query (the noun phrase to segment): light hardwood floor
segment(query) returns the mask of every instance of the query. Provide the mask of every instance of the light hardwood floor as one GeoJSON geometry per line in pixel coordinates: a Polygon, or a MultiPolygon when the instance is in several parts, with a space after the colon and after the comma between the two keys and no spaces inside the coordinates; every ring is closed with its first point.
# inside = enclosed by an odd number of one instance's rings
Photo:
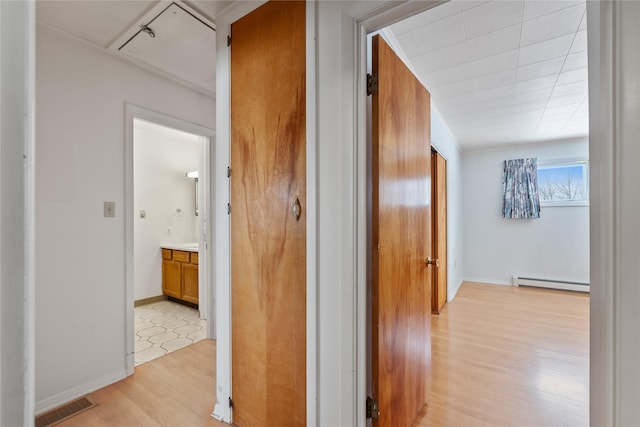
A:
{"type": "Polygon", "coordinates": [[[589,295],[581,293],[469,283],[464,283],[452,303],[446,305],[441,315],[432,317],[432,388],[429,403],[414,426],[500,426],[519,427],[588,426],[589,364],[589,295]]]}
{"type": "MultiPolygon", "coordinates": [[[[432,317],[432,388],[429,402],[414,427],[483,426],[536,427],[559,426],[588,426],[588,406],[589,296],[579,293],[465,283],[452,303],[447,303],[441,315],[432,317]]],[[[183,426],[227,426],[210,418],[215,396],[215,341],[205,340],[137,367],[135,375],[91,394],[98,406],[58,425],[62,427],[183,426]]]]}
{"type": "Polygon", "coordinates": [[[229,426],[210,417],[215,399],[215,340],[204,340],[136,367],[134,375],[89,395],[96,402],[98,406],[57,425],[63,427],[150,427],[163,426],[190,427],[209,426],[216,427],[229,426]]]}

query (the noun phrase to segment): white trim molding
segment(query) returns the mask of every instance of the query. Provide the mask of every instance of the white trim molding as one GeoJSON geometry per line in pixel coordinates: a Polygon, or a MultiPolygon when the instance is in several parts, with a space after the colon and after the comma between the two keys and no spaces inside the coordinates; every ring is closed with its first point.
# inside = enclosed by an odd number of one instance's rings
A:
{"type": "Polygon", "coordinates": [[[230,162],[231,143],[230,90],[230,49],[227,45],[227,39],[231,34],[231,24],[262,5],[266,1],[248,1],[233,3],[216,17],[216,110],[217,140],[214,148],[215,168],[214,203],[216,210],[214,214],[215,245],[214,252],[215,256],[216,328],[217,345],[216,358],[216,401],[211,416],[220,421],[232,424],[232,409],[229,405],[232,391],[231,294],[231,263],[230,218],[226,210],[227,203],[230,202],[230,187],[226,172],[230,162]]]}
{"type": "Polygon", "coordinates": [[[77,386],[58,394],[49,397],[37,402],[35,408],[35,414],[39,415],[76,399],[90,393],[115,383],[123,379],[128,375],[126,369],[121,370],[104,376],[83,384],[77,386]]]}
{"type": "MultiPolygon", "coordinates": [[[[134,168],[134,118],[150,121],[158,124],[198,135],[205,139],[205,153],[211,153],[210,147],[213,143],[215,136],[215,130],[142,107],[125,102],[125,138],[125,197],[124,201],[125,223],[125,249],[124,253],[125,263],[125,364],[127,375],[133,374],[135,365],[134,356],[134,256],[134,194],[133,190],[134,182],[133,174],[134,168]]],[[[214,336],[214,329],[216,324],[215,313],[212,306],[214,284],[212,275],[207,275],[208,279],[204,286],[198,286],[205,291],[200,299],[203,313],[207,320],[207,337],[214,336]],[[209,315],[213,312],[214,316],[209,315]]],[[[209,250],[203,249],[209,256],[202,256],[202,261],[200,267],[210,271],[215,270],[215,257],[210,255],[214,252],[210,246],[209,250]]],[[[208,218],[209,222],[213,221],[215,214],[210,207],[214,202],[211,197],[204,197],[201,220],[207,214],[212,218],[208,218]]],[[[212,182],[211,178],[215,173],[211,169],[205,178],[212,182]]],[[[212,165],[211,159],[205,159],[205,166],[212,165]]],[[[210,230],[206,239],[212,242],[210,230]]],[[[199,242],[203,236],[199,236],[199,242]]]]}
{"type": "Polygon", "coordinates": [[[640,94],[637,89],[640,73],[640,57],[637,53],[637,47],[640,42],[640,30],[637,25],[640,15],[639,2],[587,2],[588,15],[591,189],[591,337],[590,422],[592,426],[606,425],[617,426],[640,425],[640,407],[637,403],[640,392],[640,336],[637,329],[640,324],[640,288],[637,281],[640,276],[640,223],[637,213],[640,208],[640,195],[637,191],[640,173],[637,163],[640,159],[640,146],[637,142],[637,136],[640,132],[640,94]]]}
{"type": "Polygon", "coordinates": [[[0,38],[2,45],[0,52],[0,93],[1,97],[0,120],[0,186],[0,293],[0,334],[2,338],[0,345],[0,426],[32,425],[34,418],[35,390],[35,241],[34,237],[35,207],[35,7],[35,1],[11,2],[0,1],[0,38]]]}

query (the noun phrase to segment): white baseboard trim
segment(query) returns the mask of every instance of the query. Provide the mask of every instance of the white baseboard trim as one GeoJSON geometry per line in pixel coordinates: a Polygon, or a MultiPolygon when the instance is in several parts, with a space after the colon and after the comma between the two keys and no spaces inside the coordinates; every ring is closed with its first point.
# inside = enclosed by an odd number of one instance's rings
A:
{"type": "Polygon", "coordinates": [[[448,292],[450,291],[448,288],[447,302],[449,302],[453,301],[453,300],[457,294],[457,293],[464,282],[466,280],[462,279],[461,279],[455,288],[455,291],[453,292],[448,292]]]}
{"type": "Polygon", "coordinates": [[[65,404],[73,400],[104,387],[110,385],[127,377],[126,369],[122,369],[117,372],[107,375],[84,384],[82,384],[71,389],[36,402],[35,413],[38,415],[65,404]]]}
{"type": "Polygon", "coordinates": [[[467,277],[463,279],[463,282],[475,282],[489,284],[508,286],[513,286],[512,281],[506,281],[490,279],[480,278],[473,278],[467,277]]]}

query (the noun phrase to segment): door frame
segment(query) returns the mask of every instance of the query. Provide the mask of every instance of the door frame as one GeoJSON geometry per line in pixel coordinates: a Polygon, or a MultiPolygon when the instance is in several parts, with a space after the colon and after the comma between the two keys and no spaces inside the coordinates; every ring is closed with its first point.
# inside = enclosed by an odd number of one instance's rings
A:
{"type": "MultiPolygon", "coordinates": [[[[212,210],[213,199],[209,190],[214,187],[215,181],[214,173],[215,169],[212,157],[216,131],[206,127],[132,104],[126,102],[125,107],[125,200],[124,204],[125,226],[125,365],[127,375],[133,374],[135,365],[134,350],[135,345],[134,302],[134,182],[133,174],[134,158],[134,119],[140,119],[200,136],[204,139],[203,148],[202,164],[204,179],[199,180],[202,184],[198,190],[200,211],[199,218],[199,223],[207,222],[206,232],[198,237],[198,241],[213,242],[212,223],[216,215],[212,210]]],[[[199,260],[199,271],[200,315],[207,320],[207,338],[215,338],[216,324],[216,313],[214,309],[215,297],[215,287],[212,273],[215,269],[215,248],[210,243],[207,249],[209,256],[201,256],[199,260]]]]}
{"type": "MultiPolygon", "coordinates": [[[[615,57],[611,53],[613,47],[619,47],[620,29],[615,24],[620,12],[610,5],[587,1],[589,53],[590,118],[591,208],[591,269],[592,285],[590,313],[590,421],[591,425],[611,425],[621,410],[615,403],[614,395],[621,387],[613,363],[620,356],[622,344],[613,342],[622,315],[615,310],[615,294],[622,286],[613,257],[614,249],[619,249],[621,232],[613,224],[614,212],[619,210],[620,202],[612,203],[611,194],[617,194],[613,169],[622,161],[616,158],[613,143],[620,140],[616,133],[622,126],[611,113],[616,105],[616,88],[611,82],[620,74],[615,57]],[[604,255],[597,259],[595,253],[604,255]],[[605,101],[598,105],[600,98],[605,101]]],[[[357,229],[356,250],[356,296],[354,311],[357,315],[355,336],[356,350],[356,405],[354,419],[357,425],[367,425],[363,402],[367,399],[366,292],[366,255],[367,251],[366,228],[367,207],[366,202],[366,112],[367,34],[381,29],[398,21],[446,2],[437,0],[420,2],[399,2],[344,11],[352,18],[354,36],[351,48],[355,56],[352,78],[356,86],[353,102],[356,110],[354,131],[356,156],[354,164],[357,215],[354,221],[357,229]]]]}
{"type": "MultiPolygon", "coordinates": [[[[624,127],[617,119],[613,107],[621,107],[620,100],[612,98],[616,89],[611,81],[621,73],[611,52],[619,47],[620,29],[615,24],[620,13],[609,3],[587,2],[589,49],[589,69],[591,90],[595,96],[590,97],[590,151],[592,196],[591,217],[592,252],[591,337],[590,414],[593,425],[613,425],[615,408],[613,396],[620,379],[615,377],[614,362],[622,347],[620,343],[614,345],[614,335],[620,328],[621,314],[614,309],[614,295],[625,288],[617,273],[620,267],[613,259],[614,247],[618,248],[621,232],[619,228],[614,228],[614,213],[619,211],[620,201],[614,203],[611,195],[620,194],[620,189],[614,186],[614,170],[619,170],[622,161],[614,156],[614,144],[622,139],[613,131],[624,127]],[[605,254],[594,263],[595,254],[605,254]],[[603,99],[602,105],[597,105],[595,99],[603,99]]],[[[340,11],[340,31],[342,67],[343,75],[348,76],[342,96],[343,106],[354,119],[341,124],[340,130],[350,144],[344,150],[351,153],[352,164],[343,170],[350,173],[344,177],[353,197],[352,211],[343,213],[340,223],[353,230],[353,234],[342,238],[343,247],[354,250],[352,270],[346,269],[341,275],[356,287],[341,296],[354,318],[341,320],[354,344],[351,349],[344,349],[339,362],[353,362],[355,375],[338,386],[342,392],[353,390],[353,399],[337,409],[355,425],[363,426],[367,423],[364,404],[366,400],[366,213],[366,35],[400,20],[445,2],[446,0],[429,1],[379,2],[361,2],[345,4],[340,11]],[[343,60],[347,57],[354,58],[351,62],[343,60]]],[[[316,161],[308,163],[307,181],[309,202],[308,234],[307,335],[308,350],[307,417],[309,426],[317,424],[319,404],[315,398],[336,389],[325,385],[318,386],[316,366],[333,366],[334,362],[317,357],[319,337],[317,327],[326,323],[327,308],[316,309],[319,294],[315,287],[318,261],[315,244],[320,241],[316,233],[318,204],[317,199],[316,161]]],[[[217,166],[227,167],[229,156],[229,66],[226,39],[231,23],[265,2],[236,2],[216,18],[219,37],[217,43],[217,104],[218,142],[216,146],[217,166]]],[[[318,118],[326,114],[326,105],[316,99],[316,70],[324,70],[323,64],[316,64],[315,58],[322,47],[316,43],[317,22],[335,22],[335,16],[321,16],[316,1],[308,0],[307,48],[316,55],[308,55],[307,94],[307,159],[317,159],[316,130],[318,118]]],[[[229,251],[229,225],[227,215],[219,215],[216,221],[217,274],[218,344],[230,348],[230,305],[229,258],[222,251],[229,251]]],[[[217,401],[213,416],[230,423],[230,410],[225,403],[230,391],[231,375],[230,352],[218,352],[217,401]]],[[[216,201],[229,200],[228,183],[218,181],[216,201]]]]}
{"type": "MultiPolygon", "coordinates": [[[[230,183],[227,176],[231,150],[230,47],[226,44],[231,32],[231,24],[264,4],[266,0],[234,2],[216,16],[216,106],[217,140],[215,147],[215,200],[219,202],[218,215],[214,215],[215,221],[216,284],[217,346],[216,373],[216,400],[212,417],[227,423],[233,423],[232,411],[228,403],[232,392],[231,293],[231,238],[230,218],[222,204],[230,201],[230,183]]],[[[307,1],[306,6],[306,194],[307,201],[306,212],[306,362],[306,409],[307,425],[314,426],[317,422],[317,302],[317,188],[316,103],[316,59],[315,54],[316,16],[316,5],[314,1],[307,1]]]]}

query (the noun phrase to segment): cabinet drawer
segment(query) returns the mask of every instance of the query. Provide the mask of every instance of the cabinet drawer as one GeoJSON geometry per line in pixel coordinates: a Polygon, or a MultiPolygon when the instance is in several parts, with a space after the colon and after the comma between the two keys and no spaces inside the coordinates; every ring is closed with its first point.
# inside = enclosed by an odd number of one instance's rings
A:
{"type": "Polygon", "coordinates": [[[190,257],[190,253],[186,251],[182,251],[174,250],[173,253],[173,260],[179,261],[182,262],[187,262],[188,264],[190,257]]]}
{"type": "Polygon", "coordinates": [[[172,258],[172,250],[170,249],[164,249],[163,247],[162,252],[162,258],[165,260],[171,260],[172,258]]]}
{"type": "Polygon", "coordinates": [[[198,252],[191,252],[191,264],[198,264],[198,252]]]}

